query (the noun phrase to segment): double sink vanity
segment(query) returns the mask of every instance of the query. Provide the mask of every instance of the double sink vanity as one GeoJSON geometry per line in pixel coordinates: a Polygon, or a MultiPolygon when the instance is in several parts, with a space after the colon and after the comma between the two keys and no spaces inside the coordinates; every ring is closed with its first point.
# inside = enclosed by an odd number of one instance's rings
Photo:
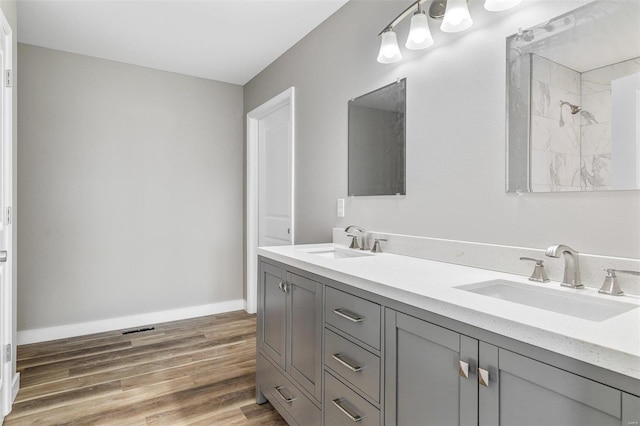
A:
{"type": "Polygon", "coordinates": [[[259,248],[257,386],[259,403],[269,400],[288,423],[304,425],[455,425],[636,425],[640,420],[640,300],[636,297],[616,297],[600,294],[596,288],[575,289],[562,287],[559,282],[535,283],[520,275],[388,253],[377,253],[349,248],[341,244],[322,244],[259,248]]]}

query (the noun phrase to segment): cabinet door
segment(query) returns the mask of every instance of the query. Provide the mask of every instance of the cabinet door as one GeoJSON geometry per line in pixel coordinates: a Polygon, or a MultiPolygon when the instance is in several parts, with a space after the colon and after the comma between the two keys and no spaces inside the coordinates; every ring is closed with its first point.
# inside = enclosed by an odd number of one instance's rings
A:
{"type": "Polygon", "coordinates": [[[289,315],[288,322],[290,329],[288,345],[288,355],[287,370],[293,379],[318,400],[321,401],[321,383],[322,361],[321,357],[322,329],[322,284],[289,272],[287,279],[288,284],[287,289],[289,300],[289,315]]]}
{"type": "Polygon", "coordinates": [[[640,398],[632,395],[623,393],[622,398],[622,420],[621,425],[624,426],[640,425],[640,398]]]}
{"type": "Polygon", "coordinates": [[[387,309],[386,313],[385,346],[385,425],[477,425],[477,403],[478,391],[474,360],[477,360],[478,341],[427,322],[387,309]],[[469,366],[466,379],[460,372],[460,361],[466,362],[469,366]]]}
{"type": "Polygon", "coordinates": [[[258,312],[260,329],[258,331],[259,336],[258,345],[261,351],[283,369],[285,368],[286,322],[286,294],[284,290],[284,283],[283,270],[266,263],[260,263],[258,312]]]}
{"type": "MultiPolygon", "coordinates": [[[[543,363],[485,343],[481,341],[479,351],[479,375],[484,370],[488,372],[488,379],[479,385],[479,425],[533,425],[544,425],[583,426],[587,425],[602,426],[622,424],[623,393],[620,391],[543,363]]],[[[632,409],[627,412],[632,417],[632,409]]]]}

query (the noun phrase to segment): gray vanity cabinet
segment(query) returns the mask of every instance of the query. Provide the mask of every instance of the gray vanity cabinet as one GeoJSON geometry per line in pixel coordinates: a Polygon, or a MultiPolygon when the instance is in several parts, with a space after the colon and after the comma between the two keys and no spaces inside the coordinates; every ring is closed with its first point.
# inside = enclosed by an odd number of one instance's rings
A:
{"type": "Polygon", "coordinates": [[[479,392],[479,426],[513,425],[589,425],[600,426],[615,425],[620,426],[637,425],[640,421],[640,398],[624,393],[619,390],[489,344],[480,341],[479,350],[479,374],[487,372],[488,381],[480,381],[479,392]]]}
{"type": "Polygon", "coordinates": [[[323,285],[305,274],[262,261],[259,265],[258,306],[258,377],[258,402],[264,402],[264,398],[268,399],[274,406],[282,408],[287,412],[283,416],[289,423],[314,424],[321,424],[322,376],[322,345],[323,285]]]}
{"type": "Polygon", "coordinates": [[[415,425],[477,425],[477,405],[478,391],[474,360],[477,359],[478,341],[427,322],[390,309],[386,309],[385,338],[385,400],[384,409],[386,426],[415,425]]]}
{"type": "Polygon", "coordinates": [[[611,387],[507,350],[466,336],[387,308],[385,342],[385,425],[465,425],[496,426],[503,425],[624,426],[640,424],[640,398],[611,387]]]}
{"type": "Polygon", "coordinates": [[[435,425],[509,426],[513,425],[622,426],[640,425],[640,381],[626,379],[611,372],[549,352],[464,324],[273,261],[261,260],[259,281],[257,383],[259,403],[269,400],[290,425],[321,425],[323,418],[326,426],[359,424],[365,426],[435,425]]]}

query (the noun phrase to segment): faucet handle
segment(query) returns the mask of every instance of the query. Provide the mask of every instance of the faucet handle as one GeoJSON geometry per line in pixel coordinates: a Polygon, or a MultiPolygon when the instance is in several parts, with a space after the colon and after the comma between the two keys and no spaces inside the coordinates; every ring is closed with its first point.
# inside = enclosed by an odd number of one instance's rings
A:
{"type": "Polygon", "coordinates": [[[380,253],[384,251],[382,250],[379,242],[382,241],[387,241],[387,239],[380,238],[376,238],[375,240],[374,238],[374,244],[371,250],[371,252],[376,253],[380,253]]]}
{"type": "Polygon", "coordinates": [[[626,270],[618,270],[609,268],[603,270],[608,273],[605,278],[602,286],[598,292],[604,294],[619,296],[625,295],[617,281],[617,277],[616,273],[620,273],[629,274],[633,275],[640,276],[640,272],[636,271],[626,270]]]}
{"type": "Polygon", "coordinates": [[[352,238],[349,248],[356,249],[360,249],[359,243],[358,242],[358,238],[357,236],[352,234],[348,234],[348,236],[352,238]]]}
{"type": "Polygon", "coordinates": [[[529,278],[530,281],[541,282],[545,283],[551,281],[548,277],[544,268],[544,261],[540,259],[531,258],[527,257],[519,257],[520,260],[532,261],[536,263],[534,269],[534,270],[529,278]]]}

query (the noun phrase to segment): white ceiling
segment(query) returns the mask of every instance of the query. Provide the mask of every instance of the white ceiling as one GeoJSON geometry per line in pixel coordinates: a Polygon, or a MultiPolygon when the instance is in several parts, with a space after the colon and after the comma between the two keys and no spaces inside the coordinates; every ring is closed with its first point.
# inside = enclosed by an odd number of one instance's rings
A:
{"type": "Polygon", "coordinates": [[[173,72],[242,85],[247,82],[342,6],[348,0],[211,0],[189,1],[182,0],[140,1],[117,0],[113,1],[85,0],[66,1],[50,0],[18,0],[18,41],[24,43],[173,72]]]}

